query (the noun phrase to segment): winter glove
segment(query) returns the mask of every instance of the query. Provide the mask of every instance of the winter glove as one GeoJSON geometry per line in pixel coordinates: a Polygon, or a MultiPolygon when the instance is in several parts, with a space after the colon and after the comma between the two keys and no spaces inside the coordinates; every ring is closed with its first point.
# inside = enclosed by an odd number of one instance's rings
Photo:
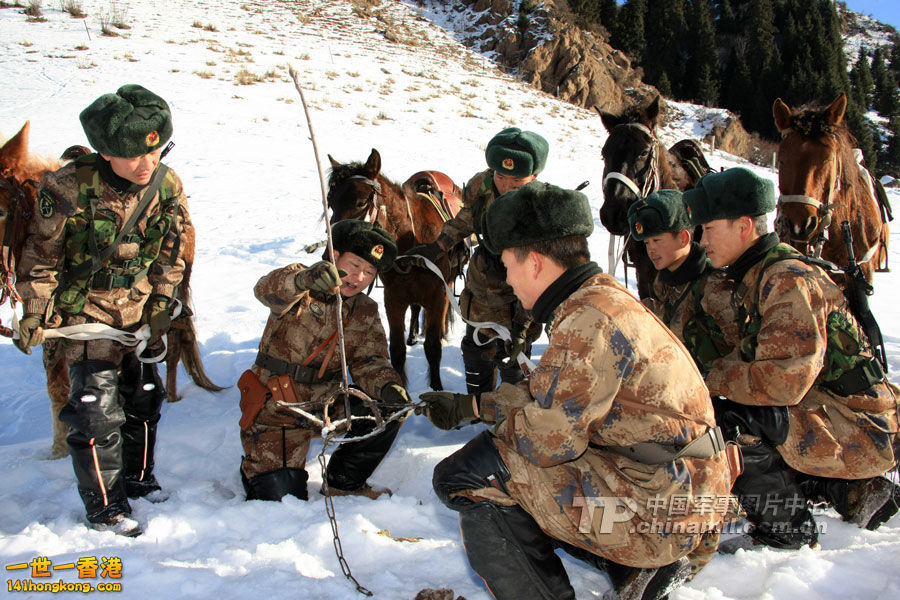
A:
{"type": "Polygon", "coordinates": [[[407,255],[419,255],[433,263],[436,263],[441,257],[445,255],[445,252],[438,243],[435,241],[432,242],[413,247],[404,254],[407,255]]]}
{"type": "Polygon", "coordinates": [[[426,392],[419,395],[419,399],[427,403],[427,407],[415,409],[417,414],[423,414],[438,428],[444,430],[450,430],[477,419],[473,406],[473,396],[469,394],[458,394],[440,391],[438,392],[426,392]]]}
{"type": "Polygon", "coordinates": [[[42,316],[38,314],[25,314],[19,324],[19,338],[13,341],[17,348],[27,355],[32,355],[30,346],[37,346],[43,344],[44,338],[42,316]]]}
{"type": "Polygon", "coordinates": [[[169,310],[169,306],[171,302],[170,298],[161,294],[153,294],[148,300],[144,307],[144,323],[149,324],[150,330],[150,337],[147,343],[148,346],[154,346],[162,337],[167,332],[171,325],[171,315],[169,310]]]}
{"type": "Polygon", "coordinates": [[[385,385],[381,388],[380,397],[384,403],[393,406],[400,406],[409,404],[413,404],[406,389],[397,383],[392,382],[385,385]]]}
{"type": "Polygon", "coordinates": [[[527,344],[528,324],[520,324],[513,327],[510,333],[512,339],[505,342],[505,350],[512,363],[518,363],[517,359],[520,353],[526,352],[527,344]]]}
{"type": "Polygon", "coordinates": [[[328,261],[319,261],[311,266],[298,272],[295,278],[295,286],[300,291],[314,291],[331,296],[336,295],[339,291],[342,277],[348,274],[344,271],[339,269],[332,263],[328,261]]]}

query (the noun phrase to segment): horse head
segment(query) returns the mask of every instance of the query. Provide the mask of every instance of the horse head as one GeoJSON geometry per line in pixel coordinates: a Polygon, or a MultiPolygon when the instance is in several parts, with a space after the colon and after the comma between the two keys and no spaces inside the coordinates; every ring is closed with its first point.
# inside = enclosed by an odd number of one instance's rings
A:
{"type": "Polygon", "coordinates": [[[664,151],[654,133],[660,108],[658,96],[645,106],[634,107],[622,115],[615,115],[597,110],[609,135],[602,149],[604,164],[602,191],[605,198],[600,210],[600,219],[605,228],[614,235],[624,235],[628,232],[627,215],[628,207],[635,201],[659,188],[659,165],[660,153],[664,151]]]}
{"type": "Polygon", "coordinates": [[[0,246],[3,250],[2,263],[2,271],[11,270],[14,265],[14,260],[23,241],[25,223],[18,216],[30,213],[36,201],[36,184],[35,179],[39,180],[45,167],[30,155],[28,149],[30,122],[27,121],[19,132],[0,146],[0,246]]]}
{"type": "Polygon", "coordinates": [[[377,150],[373,149],[365,164],[356,162],[343,164],[328,155],[332,167],[328,180],[327,203],[332,212],[331,223],[349,219],[355,219],[367,221],[371,223],[376,220],[379,207],[379,198],[382,192],[381,184],[378,180],[381,169],[381,158],[377,150]]]}
{"type": "Polygon", "coordinates": [[[778,161],[780,197],[778,204],[777,230],[782,241],[793,245],[802,251],[807,251],[812,246],[823,243],[825,233],[831,224],[833,212],[846,177],[845,169],[851,172],[858,170],[852,162],[846,165],[853,142],[843,118],[847,103],[846,95],[842,94],[824,109],[805,107],[794,111],[779,98],[773,104],[773,113],[776,125],[783,137],[778,149],[778,161]]]}

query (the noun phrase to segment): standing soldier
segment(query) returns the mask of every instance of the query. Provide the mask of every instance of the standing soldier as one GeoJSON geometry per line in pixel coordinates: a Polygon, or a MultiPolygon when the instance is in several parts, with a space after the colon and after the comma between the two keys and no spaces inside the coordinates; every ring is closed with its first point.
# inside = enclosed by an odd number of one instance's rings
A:
{"type": "MultiPolygon", "coordinates": [[[[379,273],[391,268],[398,251],[394,241],[384,229],[362,221],[346,220],[332,226],[334,262],[321,261],[307,268],[300,264],[287,265],[260,278],[254,289],[255,295],[271,312],[263,332],[254,366],[243,374],[238,383],[242,396],[241,441],[245,453],[240,470],[248,499],[279,500],[286,494],[308,500],[306,458],[311,438],[316,437],[321,428],[300,415],[277,405],[277,400],[306,403],[319,417],[326,400],[338,392],[341,378],[341,357],[335,350],[338,340],[335,294],[341,293],[344,337],[347,342],[346,363],[355,385],[380,402],[384,413],[410,402],[399,375],[388,362],[386,337],[380,321],[377,303],[363,293],[379,273]]],[[[371,487],[366,481],[389,450],[402,424],[391,420],[382,431],[366,439],[342,444],[332,455],[325,475],[330,495],[362,495],[375,499],[390,490],[371,487]]],[[[356,421],[348,434],[358,438],[375,430],[373,421],[356,421]]],[[[351,413],[359,416],[371,414],[355,397],[351,397],[351,413]]],[[[343,409],[340,399],[335,406],[343,409]]]]}
{"type": "Polygon", "coordinates": [[[753,527],[749,535],[753,542],[780,548],[796,548],[817,543],[817,528],[807,502],[829,501],[843,518],[873,531],[897,512],[900,489],[883,476],[896,465],[892,446],[897,430],[897,400],[841,290],[818,265],[805,261],[798,252],[767,231],[767,214],[775,208],[774,185],[746,168],[735,168],[703,177],[697,187],[684,193],[686,208],[693,224],[703,224],[702,243],[713,265],[726,270],[712,275],[701,302],[704,310],[715,317],[733,351],[713,362],[705,381],[714,399],[717,417],[727,439],[740,443],[745,467],[734,488],[753,527]]]}
{"type": "MultiPolygon", "coordinates": [[[[144,323],[151,327],[150,352],[157,353],[170,322],[170,306],[185,269],[181,251],[186,229],[191,226],[181,180],[160,161],[162,150],[174,131],[169,106],[162,98],[138,85],[130,84],[98,98],[79,115],[90,145],[97,151],[44,176],[37,206],[39,214],[31,221],[20,264],[21,275],[17,288],[25,303],[17,346],[27,353],[44,340],[43,328],[97,323],[132,331],[144,323]]],[[[130,517],[129,499],[159,493],[160,487],[152,473],[156,431],[164,390],[154,367],[137,368],[133,350],[113,340],[99,339],[87,341],[64,340],[63,344],[71,385],[69,400],[58,417],[71,428],[67,439],[82,500],[92,527],[132,537],[141,533],[140,525],[130,517]]]]}
{"type": "Polygon", "coordinates": [[[702,542],[708,534],[716,538],[729,500],[730,470],[705,386],[686,349],[637,299],[590,260],[586,237],[594,230],[591,209],[584,194],[536,182],[497,199],[485,214],[484,240],[490,250],[501,254],[509,283],[524,306],[549,330],[550,343],[530,380],[514,385],[503,383],[496,392],[483,393],[477,403],[471,395],[434,392],[422,394],[428,417],[442,429],[476,417],[495,425],[436,466],[433,481],[436,493],[447,506],[459,512],[462,539],[470,564],[498,599],[572,599],[575,595],[555,548],[560,547],[608,573],[618,598],[651,600],[664,596],[690,575],[690,561],[704,565],[716,548],[702,542]]]}
{"type": "MultiPolygon", "coordinates": [[[[468,392],[476,395],[496,389],[498,371],[502,381],[512,383],[522,380],[523,374],[515,359],[521,351],[530,356],[532,342],[541,334],[505,279],[505,269],[499,257],[490,253],[483,245],[482,216],[496,198],[535,180],[545,166],[549,147],[547,141],[536,133],[512,127],[497,133],[489,142],[485,152],[488,169],[472,177],[465,186],[463,194],[464,205],[455,218],[447,221],[436,241],[413,248],[406,254],[418,254],[434,262],[455,245],[474,234],[479,242],[467,269],[466,282],[460,301],[463,318],[478,322],[493,322],[505,326],[511,332],[512,342],[507,347],[499,337],[481,346],[475,342],[475,327],[468,325],[461,343],[468,392]]],[[[485,340],[483,331],[479,336],[479,341],[485,340]]]]}

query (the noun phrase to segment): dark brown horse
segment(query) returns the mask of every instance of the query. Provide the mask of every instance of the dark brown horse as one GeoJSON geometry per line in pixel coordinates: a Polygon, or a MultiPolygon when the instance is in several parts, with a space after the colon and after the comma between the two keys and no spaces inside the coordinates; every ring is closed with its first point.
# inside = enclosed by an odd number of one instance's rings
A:
{"type": "MultiPolygon", "coordinates": [[[[416,186],[432,177],[418,174],[402,185],[392,182],[381,174],[381,157],[374,148],[365,163],[341,164],[329,155],[332,167],[328,181],[328,205],[332,212],[331,223],[351,218],[376,223],[386,229],[396,240],[400,255],[418,244],[434,241],[440,233],[449,210],[451,217],[458,209],[461,192],[446,175],[434,172],[434,178],[445,182],[441,196],[447,201],[447,210],[439,210],[416,186]]],[[[450,285],[460,272],[461,263],[445,255],[436,263],[443,275],[443,280],[424,268],[407,264],[403,265],[404,272],[396,268],[380,275],[384,285],[384,304],[389,326],[389,346],[391,362],[406,383],[405,317],[407,308],[417,306],[424,310],[425,330],[424,350],[429,370],[429,386],[435,390],[441,390],[440,367],[442,351],[441,341],[446,330],[449,302],[444,283],[450,285]]]]}
{"type": "MultiPolygon", "coordinates": [[[[14,288],[16,261],[23,246],[28,221],[34,214],[38,185],[44,173],[60,168],[64,163],[59,160],[37,156],[28,152],[30,123],[26,122],[20,132],[0,146],[0,256],[0,282],[3,286],[0,303],[10,298],[15,299],[14,288]]],[[[167,377],[167,393],[170,402],[177,401],[177,363],[182,361],[188,373],[197,385],[212,392],[223,389],[212,382],[205,372],[200,356],[193,321],[189,318],[178,318],[168,334],[167,377]]],[[[53,425],[52,459],[68,455],[66,443],[67,427],[57,419],[58,412],[66,404],[69,391],[68,366],[64,361],[56,341],[45,342],[43,355],[53,425]]],[[[193,228],[186,230],[186,240],[182,247],[185,264],[183,279],[176,293],[186,308],[190,302],[189,283],[195,251],[195,237],[193,228]]],[[[74,146],[63,152],[64,159],[73,159],[90,151],[86,148],[74,146]]],[[[2,328],[1,334],[11,338],[13,332],[7,328],[2,328]]]]}
{"type": "Polygon", "coordinates": [[[870,176],[860,165],[854,152],[855,141],[843,118],[847,103],[846,95],[842,94],[826,107],[802,107],[794,111],[779,98],[774,102],[773,111],[775,122],[783,137],[778,150],[779,182],[780,193],[776,229],[781,240],[812,256],[817,256],[840,265],[847,265],[849,258],[840,230],[842,221],[849,221],[852,229],[854,254],[871,284],[879,250],[887,241],[887,224],[883,223],[870,176]]]}
{"type": "MultiPolygon", "coordinates": [[[[659,189],[671,189],[684,190],[694,186],[700,177],[711,170],[697,144],[691,140],[682,140],[667,150],[656,136],[655,132],[660,110],[660,96],[647,104],[633,107],[619,116],[597,110],[609,135],[602,149],[604,164],[602,191],[605,198],[600,210],[601,222],[611,235],[628,236],[627,211],[633,202],[659,189]]],[[[640,298],[648,296],[656,271],[646,252],[645,244],[629,237],[625,241],[626,256],[635,267],[638,290],[640,298]]]]}

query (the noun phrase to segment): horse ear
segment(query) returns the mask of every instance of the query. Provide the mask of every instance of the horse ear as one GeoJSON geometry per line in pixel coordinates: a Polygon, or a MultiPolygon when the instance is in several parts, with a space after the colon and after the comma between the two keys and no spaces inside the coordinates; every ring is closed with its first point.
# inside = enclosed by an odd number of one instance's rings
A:
{"type": "Polygon", "coordinates": [[[0,169],[4,170],[13,168],[17,166],[23,157],[27,156],[30,130],[30,121],[26,121],[21,130],[4,144],[0,150],[0,169]]]}
{"type": "Polygon", "coordinates": [[[620,124],[622,120],[621,118],[611,113],[601,111],[596,105],[594,108],[599,115],[604,126],[607,132],[611,132],[614,128],[620,124]]]}
{"type": "Polygon", "coordinates": [[[364,169],[369,179],[375,179],[380,172],[381,168],[381,160],[380,155],[377,150],[373,148],[370,155],[367,160],[366,164],[364,165],[364,169]]]}
{"type": "Polygon", "coordinates": [[[327,156],[333,168],[337,167],[341,165],[341,163],[337,161],[329,154],[327,156]]]}
{"type": "Polygon", "coordinates": [[[657,95],[653,101],[648,105],[644,112],[651,129],[655,127],[660,111],[660,104],[661,96],[657,95]]]}
{"type": "Polygon", "coordinates": [[[825,110],[825,116],[829,123],[833,125],[837,125],[842,121],[847,105],[847,97],[845,93],[841,93],[825,110]]]}
{"type": "Polygon", "coordinates": [[[773,107],[773,114],[776,126],[781,133],[789,129],[790,129],[792,112],[789,106],[779,98],[775,100],[773,107]]]}

